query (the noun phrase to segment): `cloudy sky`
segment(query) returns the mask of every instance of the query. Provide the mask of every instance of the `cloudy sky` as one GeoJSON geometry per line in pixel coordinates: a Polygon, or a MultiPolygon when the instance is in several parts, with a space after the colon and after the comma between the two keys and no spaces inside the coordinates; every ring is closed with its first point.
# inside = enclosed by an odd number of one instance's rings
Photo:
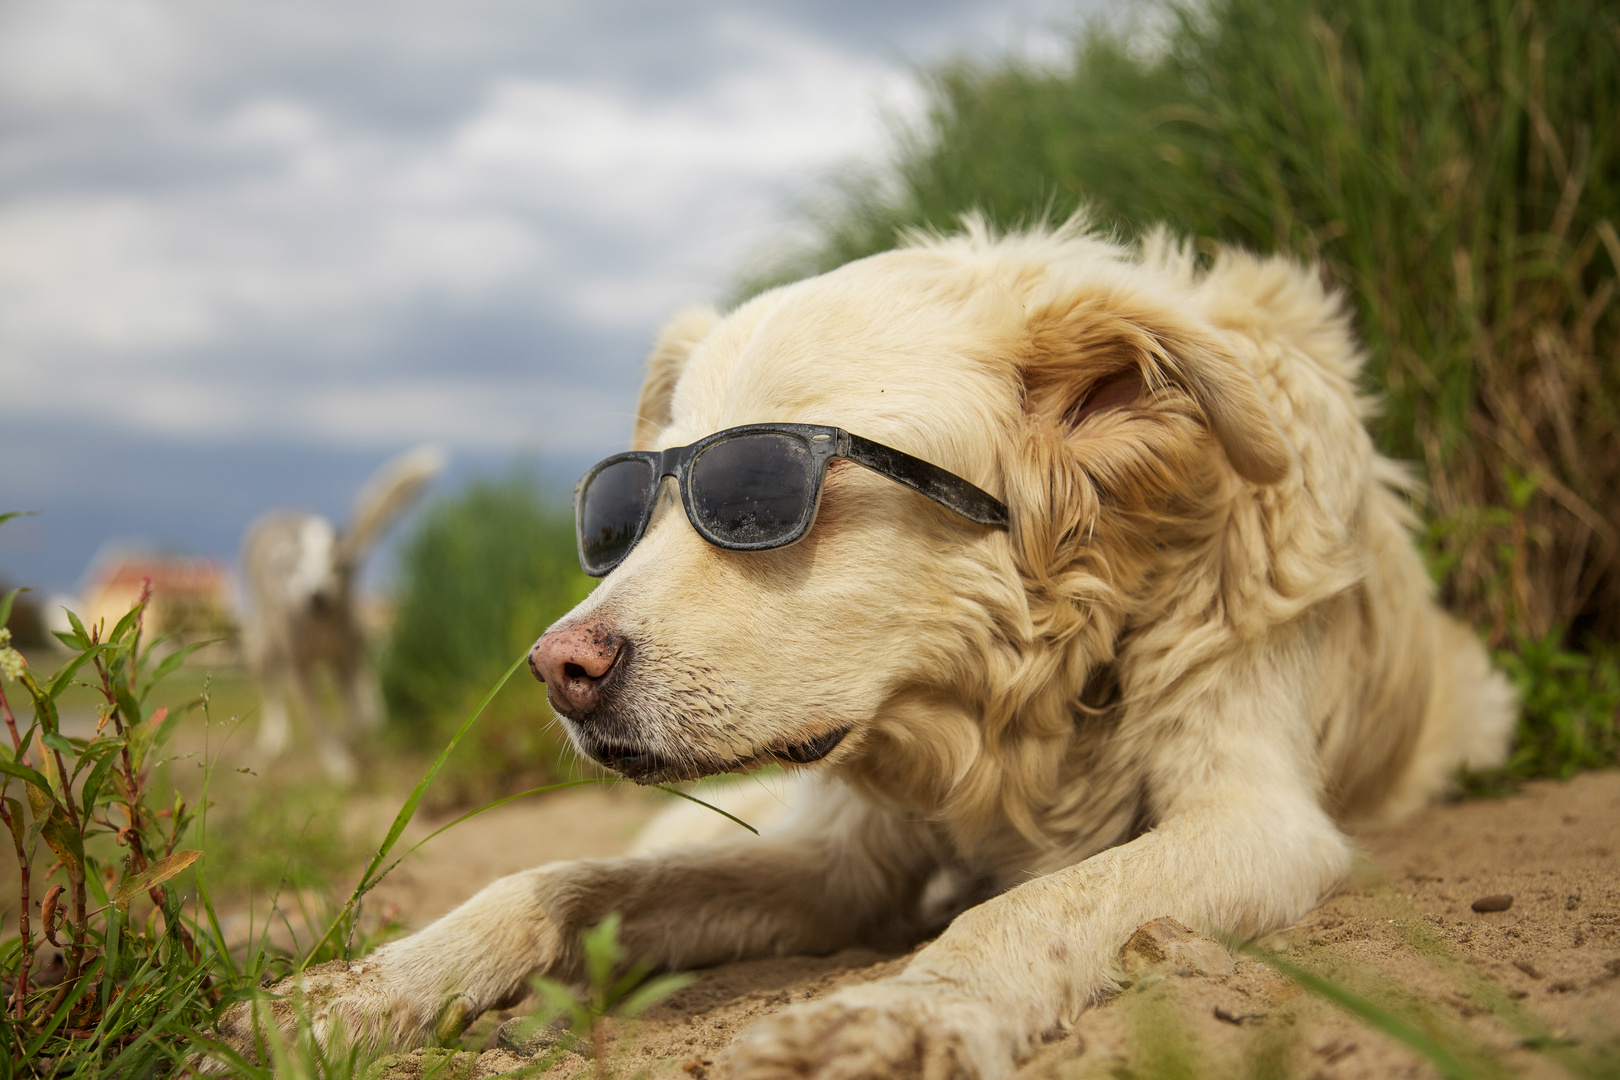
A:
{"type": "Polygon", "coordinates": [[[1076,0],[780,0],[385,0],[0,0],[0,508],[45,511],[0,528],[0,577],[54,591],[71,590],[101,543],[129,538],[229,558],[250,519],[275,505],[303,505],[340,517],[361,480],[389,454],[427,440],[445,445],[460,477],[534,459],[561,491],[582,466],[625,443],[640,359],[660,320],[682,304],[722,298],[741,267],[791,235],[791,205],[836,169],[882,160],[891,125],[916,115],[921,101],[912,71],[953,53],[991,55],[1009,49],[1057,55],[1076,0]]]}

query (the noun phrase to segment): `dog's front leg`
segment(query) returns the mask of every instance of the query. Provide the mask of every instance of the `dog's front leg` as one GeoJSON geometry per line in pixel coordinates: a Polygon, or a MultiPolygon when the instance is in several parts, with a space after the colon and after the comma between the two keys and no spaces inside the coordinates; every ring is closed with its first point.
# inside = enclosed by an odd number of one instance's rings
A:
{"type": "MultiPolygon", "coordinates": [[[[896,819],[846,793],[834,793],[783,834],[743,838],[646,856],[558,863],[500,879],[439,921],[358,961],[327,963],[277,984],[274,1021],[285,1030],[296,1028],[301,1012],[324,1042],[339,1025],[347,1036],[373,1047],[406,1047],[453,1036],[482,1011],[521,999],[535,974],[569,980],[580,974],[579,934],[616,910],[623,918],[621,937],[630,955],[664,968],[684,968],[760,955],[827,952],[853,943],[905,940],[923,886],[936,861],[934,843],[924,827],[896,819]]],[[[227,1041],[245,1052],[254,1046],[253,1015],[244,1004],[228,1011],[218,1028],[227,1041]]]]}
{"type": "Polygon", "coordinates": [[[1167,914],[1193,926],[1250,936],[1292,921],[1311,908],[1348,866],[1347,843],[1306,791],[1291,796],[1237,786],[1209,789],[1181,801],[1154,831],[1083,862],[1021,885],[963,914],[900,975],[840,992],[823,1000],[790,1009],[752,1028],[727,1055],[732,1080],[778,1077],[965,1077],[983,1080],[1008,1074],[1043,1034],[1059,1028],[1111,985],[1117,951],[1138,925],[1167,914]]]}

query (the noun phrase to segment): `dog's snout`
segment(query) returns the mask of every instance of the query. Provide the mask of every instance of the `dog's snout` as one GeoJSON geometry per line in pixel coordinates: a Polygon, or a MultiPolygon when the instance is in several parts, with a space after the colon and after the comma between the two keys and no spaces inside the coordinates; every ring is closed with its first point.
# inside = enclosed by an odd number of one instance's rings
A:
{"type": "Polygon", "coordinates": [[[600,702],[604,685],[625,652],[625,639],[614,633],[604,624],[593,620],[567,627],[551,630],[539,639],[529,652],[528,663],[536,678],[546,684],[553,707],[570,718],[579,719],[593,711],[600,702]]]}

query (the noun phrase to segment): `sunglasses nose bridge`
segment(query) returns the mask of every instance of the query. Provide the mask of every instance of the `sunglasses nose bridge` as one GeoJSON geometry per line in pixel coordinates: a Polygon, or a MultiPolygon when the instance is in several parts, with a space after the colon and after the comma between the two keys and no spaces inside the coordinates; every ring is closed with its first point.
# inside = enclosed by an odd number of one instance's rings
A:
{"type": "Polygon", "coordinates": [[[660,482],[665,478],[674,477],[678,479],[681,460],[688,447],[673,447],[661,451],[659,466],[660,471],[659,478],[660,482]]]}

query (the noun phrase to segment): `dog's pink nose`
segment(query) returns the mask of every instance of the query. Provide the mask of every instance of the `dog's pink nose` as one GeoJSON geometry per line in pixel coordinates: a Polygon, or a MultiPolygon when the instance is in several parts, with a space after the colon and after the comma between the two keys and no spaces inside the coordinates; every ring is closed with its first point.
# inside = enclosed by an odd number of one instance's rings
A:
{"type": "Polygon", "coordinates": [[[625,639],[615,634],[603,623],[592,620],[571,626],[554,629],[543,635],[530,650],[528,663],[536,678],[547,685],[549,698],[554,708],[565,716],[578,719],[592,712],[600,702],[604,683],[624,653],[625,639]]]}

